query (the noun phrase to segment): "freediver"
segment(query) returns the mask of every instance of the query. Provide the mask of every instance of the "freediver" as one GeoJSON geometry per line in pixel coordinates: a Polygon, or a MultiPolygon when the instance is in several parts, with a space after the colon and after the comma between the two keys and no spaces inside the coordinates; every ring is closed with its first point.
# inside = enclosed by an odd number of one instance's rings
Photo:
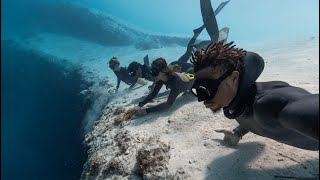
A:
{"type": "Polygon", "coordinates": [[[319,150],[319,94],[312,94],[304,89],[292,86],[285,82],[281,81],[255,82],[264,69],[264,60],[256,53],[243,50],[235,47],[232,42],[226,44],[221,41],[208,46],[206,50],[197,52],[192,61],[194,65],[195,79],[191,92],[197,97],[199,102],[204,102],[205,107],[210,109],[214,113],[222,109],[226,117],[230,119],[235,119],[240,125],[231,131],[225,129],[215,130],[224,134],[224,140],[231,145],[236,145],[242,137],[249,132],[295,147],[308,150],[319,150]]]}
{"type": "Polygon", "coordinates": [[[116,89],[115,91],[117,92],[119,88],[120,84],[121,80],[122,81],[127,84],[130,85],[129,89],[132,89],[137,83],[143,86],[144,85],[146,85],[146,82],[136,79],[132,78],[129,73],[125,67],[121,67],[120,64],[120,63],[116,57],[112,57],[109,62],[109,67],[112,69],[115,74],[117,78],[117,84],[116,89]]]}

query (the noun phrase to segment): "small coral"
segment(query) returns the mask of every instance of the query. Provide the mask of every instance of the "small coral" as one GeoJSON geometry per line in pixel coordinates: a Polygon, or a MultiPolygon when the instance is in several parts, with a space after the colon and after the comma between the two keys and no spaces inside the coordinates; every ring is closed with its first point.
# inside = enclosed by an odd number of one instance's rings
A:
{"type": "Polygon", "coordinates": [[[117,107],[114,111],[114,115],[118,115],[125,112],[125,108],[120,106],[121,107],[117,107]]]}
{"type": "Polygon", "coordinates": [[[122,132],[116,135],[115,139],[118,144],[118,146],[120,149],[123,154],[128,148],[129,148],[130,144],[128,144],[132,139],[132,138],[129,133],[129,131],[126,131],[122,132]]]}
{"type": "Polygon", "coordinates": [[[169,151],[171,147],[167,145],[157,139],[151,138],[147,144],[138,151],[137,159],[139,167],[144,179],[166,179],[172,177],[169,172],[167,167],[170,157],[169,151]]]}
{"type": "Polygon", "coordinates": [[[126,111],[124,115],[124,119],[127,120],[129,120],[133,118],[133,117],[139,109],[141,107],[135,106],[137,107],[133,107],[126,111]]]}

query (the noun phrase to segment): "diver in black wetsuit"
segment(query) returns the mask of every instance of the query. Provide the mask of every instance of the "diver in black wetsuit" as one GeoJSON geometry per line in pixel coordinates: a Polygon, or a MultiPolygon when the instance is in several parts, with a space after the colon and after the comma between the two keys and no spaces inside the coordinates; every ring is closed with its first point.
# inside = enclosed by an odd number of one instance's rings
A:
{"type": "Polygon", "coordinates": [[[174,102],[179,94],[188,92],[192,86],[193,84],[193,75],[191,74],[186,74],[178,73],[174,72],[170,69],[167,66],[166,60],[163,58],[158,58],[152,63],[151,70],[152,74],[155,78],[156,82],[157,81],[155,86],[151,93],[137,106],[132,109],[131,110],[135,111],[134,115],[144,115],[148,113],[154,112],[166,109],[171,107],[171,106],[174,102]],[[153,99],[158,93],[164,84],[165,86],[170,89],[170,93],[168,97],[167,102],[148,108],[144,109],[140,107],[142,107],[153,99]]]}
{"type": "Polygon", "coordinates": [[[134,61],[133,62],[129,64],[128,69],[129,74],[135,79],[142,78],[143,78],[149,81],[153,81],[153,78],[151,74],[149,65],[145,63],[144,65],[143,63],[143,65],[138,62],[134,61]]]}
{"type": "Polygon", "coordinates": [[[113,71],[117,77],[117,81],[116,92],[118,91],[121,80],[122,81],[129,85],[130,85],[129,89],[132,89],[136,83],[138,83],[142,85],[145,85],[145,83],[140,82],[135,79],[129,75],[129,74],[126,68],[122,67],[120,67],[120,63],[117,59],[116,57],[112,57],[109,62],[109,66],[113,71]]]}
{"type": "Polygon", "coordinates": [[[285,82],[280,81],[260,82],[255,82],[264,68],[264,61],[257,53],[249,52],[231,46],[233,42],[226,44],[219,42],[209,46],[206,51],[198,52],[193,59],[195,74],[195,81],[191,92],[198,97],[198,101],[204,101],[205,106],[215,112],[223,108],[224,114],[227,118],[236,120],[240,125],[232,131],[221,129],[215,132],[221,132],[225,134],[224,140],[234,146],[238,143],[242,136],[249,132],[275,140],[298,148],[310,150],[319,150],[319,94],[312,94],[301,88],[292,86],[285,82]]]}
{"type": "Polygon", "coordinates": [[[151,73],[148,56],[147,54],[144,58],[144,63],[143,65],[135,61],[129,64],[128,69],[129,74],[138,82],[142,82],[143,84],[143,80],[140,78],[143,78],[149,81],[152,81],[153,83],[152,85],[148,87],[150,91],[151,90],[154,88],[155,84],[155,83],[154,79],[151,73]]]}

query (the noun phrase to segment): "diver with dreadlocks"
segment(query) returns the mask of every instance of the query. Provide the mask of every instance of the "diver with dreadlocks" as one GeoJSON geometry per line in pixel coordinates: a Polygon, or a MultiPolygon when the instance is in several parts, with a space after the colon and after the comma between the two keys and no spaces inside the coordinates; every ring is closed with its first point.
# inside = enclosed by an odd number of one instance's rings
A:
{"type": "Polygon", "coordinates": [[[140,84],[141,85],[147,85],[145,84],[147,83],[140,80],[132,78],[125,67],[121,67],[120,64],[120,63],[116,57],[112,57],[109,62],[109,66],[113,71],[117,77],[117,84],[116,89],[115,91],[117,92],[119,88],[121,80],[122,81],[126,83],[126,84],[130,85],[129,89],[132,89],[136,83],[140,84]]]}
{"type": "Polygon", "coordinates": [[[264,59],[254,52],[247,52],[242,49],[236,48],[233,42],[225,44],[223,42],[220,42],[209,45],[205,51],[199,51],[193,56],[193,60],[195,75],[195,80],[191,91],[197,97],[199,102],[204,102],[204,105],[214,113],[222,109],[226,117],[230,119],[235,119],[240,125],[232,131],[224,129],[216,130],[216,132],[224,133],[224,140],[232,145],[236,145],[242,137],[249,132],[265,137],[299,148],[309,150],[319,150],[319,94],[313,94],[301,88],[292,86],[285,82],[281,81],[255,82],[264,69],[264,59]]]}
{"type": "Polygon", "coordinates": [[[176,99],[179,94],[183,93],[187,93],[190,89],[192,87],[194,78],[192,74],[184,74],[175,72],[167,67],[167,61],[163,58],[158,58],[151,64],[151,70],[152,74],[156,81],[156,85],[150,94],[142,101],[135,107],[126,112],[132,114],[139,116],[144,115],[148,113],[159,111],[170,108],[176,99]],[[142,107],[156,97],[163,85],[165,85],[170,91],[168,98],[166,102],[153,107],[145,108],[140,108],[142,107]]]}

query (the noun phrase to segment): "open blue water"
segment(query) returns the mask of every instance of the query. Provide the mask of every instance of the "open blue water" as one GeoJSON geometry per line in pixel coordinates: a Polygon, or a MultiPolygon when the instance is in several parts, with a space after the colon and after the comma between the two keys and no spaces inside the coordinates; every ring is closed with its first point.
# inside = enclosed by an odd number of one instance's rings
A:
{"type": "Polygon", "coordinates": [[[80,123],[84,116],[89,104],[82,99],[78,94],[79,91],[89,85],[82,78],[77,67],[65,68],[63,64],[59,64],[52,62],[52,57],[48,57],[21,47],[6,41],[2,41],[1,46],[1,83],[2,87],[1,102],[1,159],[2,169],[1,178],[6,179],[78,179],[84,163],[86,159],[86,155],[82,140],[83,131],[80,123]]]}
{"type": "MultiPolygon", "coordinates": [[[[95,112],[97,118],[100,112],[92,111],[92,106],[95,99],[86,99],[78,93],[92,85],[82,72],[83,66],[92,67],[101,61],[93,55],[108,60],[113,53],[123,57],[137,56],[142,57],[153,49],[155,53],[160,54],[159,48],[163,48],[164,52],[171,55],[172,61],[184,53],[184,48],[193,34],[192,30],[203,24],[198,0],[137,0],[128,2],[127,0],[108,1],[104,0],[81,0],[73,1],[51,0],[2,0],[1,5],[1,137],[1,178],[5,180],[28,179],[57,179],[62,180],[79,179],[87,156],[83,141],[84,132],[83,125],[88,111],[95,112]],[[70,41],[51,40],[57,37],[76,39],[89,46],[82,46],[70,41]],[[93,43],[105,48],[105,50],[90,49],[93,43]],[[120,47],[128,47],[126,52],[112,50],[120,47]],[[165,52],[167,47],[172,49],[165,52]]],[[[273,0],[263,1],[241,0],[230,0],[229,4],[223,9],[217,17],[219,28],[230,27],[229,40],[235,41],[238,46],[246,46],[250,42],[258,43],[275,40],[284,40],[317,36],[319,32],[319,0],[273,0]]],[[[115,78],[105,64],[101,63],[97,66],[106,66],[107,77],[115,78]]],[[[211,0],[214,10],[223,0],[211,0]]],[[[205,31],[198,37],[203,40],[210,38],[205,31]]],[[[101,75],[103,70],[93,72],[101,75]]]]}

